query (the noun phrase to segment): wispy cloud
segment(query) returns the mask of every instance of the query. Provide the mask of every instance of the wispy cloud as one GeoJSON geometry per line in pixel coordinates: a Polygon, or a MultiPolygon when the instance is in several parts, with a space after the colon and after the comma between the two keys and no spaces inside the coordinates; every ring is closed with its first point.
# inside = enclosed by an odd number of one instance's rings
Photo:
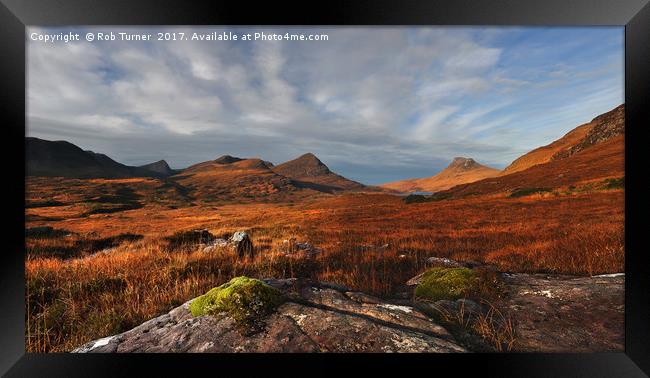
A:
{"type": "MultiPolygon", "coordinates": [[[[502,167],[527,150],[552,141],[574,127],[623,102],[623,28],[469,28],[443,27],[439,28],[211,28],[200,31],[269,32],[296,32],[329,34],[329,41],[311,42],[270,41],[192,42],[85,42],[46,44],[28,41],[28,134],[49,139],[65,139],[88,149],[105,152],[126,164],[141,164],[164,158],[177,168],[227,153],[245,156],[260,156],[279,163],[311,150],[334,169],[351,178],[369,183],[436,174],[453,156],[471,156],[480,161],[502,167]]],[[[172,28],[168,30],[190,32],[196,29],[172,28]]],[[[102,31],[119,31],[115,28],[95,28],[102,31]]],[[[27,33],[43,31],[31,27],[27,33]]]]}

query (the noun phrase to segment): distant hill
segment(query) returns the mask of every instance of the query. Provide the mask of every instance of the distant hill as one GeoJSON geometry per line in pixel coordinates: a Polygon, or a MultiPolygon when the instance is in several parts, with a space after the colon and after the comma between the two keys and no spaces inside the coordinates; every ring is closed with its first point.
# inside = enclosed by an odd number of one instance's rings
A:
{"type": "Polygon", "coordinates": [[[160,174],[138,167],[132,167],[116,162],[106,155],[89,151],[85,151],[73,144],[66,141],[50,141],[32,137],[26,137],[26,171],[29,176],[52,176],[75,178],[118,178],[141,177],[156,177],[160,174]]]}
{"type": "Polygon", "coordinates": [[[402,192],[436,192],[450,188],[456,185],[473,182],[498,175],[499,170],[479,164],[473,158],[457,157],[444,170],[433,176],[425,178],[410,179],[387,183],[379,187],[396,190],[402,192]]]}
{"type": "Polygon", "coordinates": [[[550,189],[594,183],[604,184],[608,179],[620,179],[625,177],[625,131],[624,108],[622,104],[614,110],[597,117],[589,124],[579,126],[551,145],[537,149],[515,161],[522,162],[524,157],[535,157],[527,162],[533,161],[543,154],[544,158],[536,161],[546,161],[510,173],[468,184],[457,186],[443,192],[454,197],[470,195],[500,193],[524,189],[546,188],[550,189]],[[582,134],[580,138],[575,137],[582,134]],[[557,147],[563,145],[562,149],[557,147]]]}
{"type": "Polygon", "coordinates": [[[611,138],[624,133],[624,104],[623,104],[604,114],[597,116],[590,122],[579,126],[569,132],[559,139],[548,145],[535,149],[515,160],[499,174],[502,176],[524,170],[538,164],[546,163],[550,161],[568,157],[578,152],[596,144],[601,143],[611,138]]]}
{"type": "Polygon", "coordinates": [[[213,161],[216,163],[221,164],[229,164],[243,160],[245,159],[243,159],[229,155],[223,155],[213,161]]]}
{"type": "Polygon", "coordinates": [[[312,153],[306,153],[297,158],[278,165],[272,168],[273,172],[292,179],[296,185],[326,192],[332,192],[350,190],[360,190],[365,188],[365,186],[355,181],[350,180],[333,172],[312,153]]]}
{"type": "Polygon", "coordinates": [[[164,177],[168,177],[177,173],[177,171],[170,168],[168,164],[165,160],[161,160],[156,162],[140,166],[139,168],[150,171],[154,173],[158,174],[164,177]]]}
{"type": "Polygon", "coordinates": [[[209,201],[214,200],[246,200],[282,198],[302,190],[289,179],[272,171],[266,162],[260,159],[243,159],[235,158],[232,163],[225,163],[220,159],[195,164],[185,169],[180,173],[169,178],[171,180],[191,190],[195,197],[201,199],[209,201]]]}

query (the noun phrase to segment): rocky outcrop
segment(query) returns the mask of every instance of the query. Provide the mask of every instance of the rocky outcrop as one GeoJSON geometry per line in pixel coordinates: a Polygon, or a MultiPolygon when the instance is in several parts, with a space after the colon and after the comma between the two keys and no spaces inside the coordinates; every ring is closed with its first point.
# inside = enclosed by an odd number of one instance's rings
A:
{"type": "Polygon", "coordinates": [[[584,138],[578,143],[553,155],[552,160],[562,159],[573,155],[592,146],[608,140],[614,137],[625,133],[625,108],[623,104],[613,110],[595,117],[591,122],[593,126],[584,138]]]}
{"type": "MultiPolygon", "coordinates": [[[[490,314],[512,320],[515,336],[512,351],[527,352],[602,352],[624,351],[624,291],[625,277],[623,273],[601,275],[590,277],[542,274],[508,273],[494,272],[501,292],[498,298],[487,301],[480,300],[476,302],[465,298],[457,299],[426,300],[411,294],[414,307],[431,317],[458,318],[458,313],[470,318],[482,315],[489,318],[490,314]]],[[[479,265],[483,270],[495,268],[490,266],[472,262],[468,263],[448,259],[434,258],[433,265],[454,269],[479,265]]],[[[426,272],[409,279],[405,284],[413,290],[423,282],[426,272]]],[[[456,334],[459,341],[470,342],[461,335],[456,334]]]]}
{"type": "Polygon", "coordinates": [[[270,285],[281,290],[287,299],[271,314],[264,318],[265,328],[260,332],[246,336],[236,330],[235,321],[225,313],[193,317],[189,309],[190,301],[127,332],[90,342],[78,348],[73,352],[293,352],[466,352],[465,348],[461,347],[447,330],[413,307],[390,303],[366,294],[353,292],[341,286],[307,280],[287,279],[283,280],[264,280],[270,285]]]}
{"type": "Polygon", "coordinates": [[[510,274],[504,273],[502,279],[510,293],[496,306],[512,314],[516,324],[517,339],[514,351],[557,352],[598,352],[615,351],[620,352],[624,350],[624,292],[625,274],[614,274],[590,277],[582,277],[536,274],[510,274]]]}
{"type": "Polygon", "coordinates": [[[236,231],[229,239],[219,238],[216,237],[207,230],[203,229],[193,230],[193,231],[180,234],[181,240],[188,240],[193,241],[202,246],[202,251],[206,253],[212,252],[220,248],[230,248],[240,258],[247,257],[254,257],[254,247],[250,237],[245,231],[236,231]]]}

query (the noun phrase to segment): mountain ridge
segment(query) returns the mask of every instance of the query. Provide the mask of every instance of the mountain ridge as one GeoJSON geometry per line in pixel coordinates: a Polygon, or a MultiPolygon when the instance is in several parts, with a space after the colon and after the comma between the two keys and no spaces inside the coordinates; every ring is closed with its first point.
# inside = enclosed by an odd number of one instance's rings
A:
{"type": "Polygon", "coordinates": [[[563,136],[549,144],[534,149],[516,159],[501,172],[500,176],[503,176],[527,169],[535,165],[546,163],[550,161],[568,157],[588,147],[602,142],[617,135],[624,133],[624,104],[622,104],[609,111],[595,117],[589,122],[578,126],[568,132],[563,136]]]}
{"type": "Polygon", "coordinates": [[[50,141],[34,137],[26,137],[25,141],[26,155],[26,174],[34,176],[84,178],[120,178],[143,177],[157,177],[161,174],[138,167],[128,166],[115,161],[106,155],[83,149],[67,141],[50,141]]]}

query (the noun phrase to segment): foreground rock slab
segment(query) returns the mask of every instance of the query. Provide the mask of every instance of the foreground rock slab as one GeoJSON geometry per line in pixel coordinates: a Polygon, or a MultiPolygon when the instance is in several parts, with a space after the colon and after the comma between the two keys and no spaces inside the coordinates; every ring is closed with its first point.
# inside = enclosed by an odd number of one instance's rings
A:
{"type": "Polygon", "coordinates": [[[617,274],[589,277],[578,277],[537,274],[503,274],[502,277],[510,292],[507,298],[497,305],[513,314],[516,324],[517,340],[513,351],[538,352],[604,352],[613,351],[622,352],[624,348],[624,274],[617,274]]]}
{"type": "Polygon", "coordinates": [[[267,283],[285,292],[289,300],[276,309],[274,313],[265,318],[266,330],[246,337],[236,330],[233,319],[224,314],[193,317],[189,310],[189,301],[166,314],[150,320],[124,333],[89,342],[73,351],[83,353],[94,352],[445,352],[466,352],[445,329],[412,307],[395,305],[364,294],[351,292],[342,287],[322,283],[292,279],[286,280],[267,280],[267,283]]]}

